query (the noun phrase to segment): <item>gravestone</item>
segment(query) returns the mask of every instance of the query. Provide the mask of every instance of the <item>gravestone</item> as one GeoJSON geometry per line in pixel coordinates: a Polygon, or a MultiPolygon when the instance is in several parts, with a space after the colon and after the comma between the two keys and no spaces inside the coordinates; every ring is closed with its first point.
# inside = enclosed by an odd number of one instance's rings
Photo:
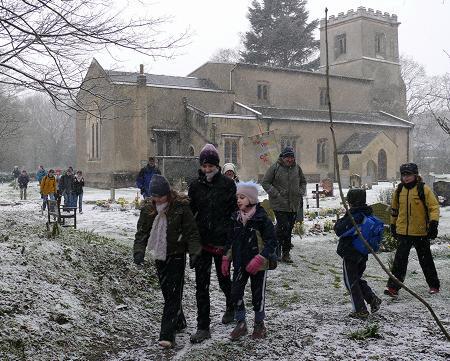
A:
{"type": "Polygon", "coordinates": [[[323,194],[328,197],[333,196],[333,182],[330,178],[326,178],[321,181],[320,186],[321,186],[323,190],[323,194]]]}
{"type": "Polygon", "coordinates": [[[350,184],[350,172],[347,170],[341,170],[340,174],[341,178],[341,182],[342,188],[349,188],[350,184]]]}
{"type": "Polygon", "coordinates": [[[367,189],[372,189],[372,176],[362,176],[361,178],[361,182],[362,188],[367,189]]]}
{"type": "Polygon", "coordinates": [[[349,188],[361,188],[361,177],[357,174],[351,174],[350,177],[350,183],[349,188]]]}
{"type": "Polygon", "coordinates": [[[450,205],[450,182],[446,181],[438,181],[433,183],[433,190],[438,197],[439,198],[439,202],[442,206],[446,206],[450,205]]]}
{"type": "Polygon", "coordinates": [[[381,220],[387,225],[391,224],[390,223],[390,211],[391,207],[389,205],[382,203],[376,203],[371,205],[373,211],[373,215],[377,217],[381,220]]]}

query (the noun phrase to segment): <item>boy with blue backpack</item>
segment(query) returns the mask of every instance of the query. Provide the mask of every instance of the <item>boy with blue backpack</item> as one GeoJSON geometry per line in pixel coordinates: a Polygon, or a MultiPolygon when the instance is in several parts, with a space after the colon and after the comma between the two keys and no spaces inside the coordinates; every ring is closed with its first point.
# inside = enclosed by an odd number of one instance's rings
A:
{"type": "MultiPolygon", "coordinates": [[[[335,232],[339,238],[337,250],[337,254],[343,258],[343,276],[345,285],[350,294],[353,307],[353,312],[349,314],[350,317],[364,320],[368,318],[369,314],[366,304],[370,305],[371,313],[377,312],[380,309],[381,299],[377,297],[368,284],[362,277],[365,270],[369,251],[365,246],[363,242],[358,235],[349,215],[347,214],[337,221],[334,227],[335,232]]],[[[383,232],[383,222],[372,215],[372,208],[366,204],[366,192],[362,189],[350,189],[347,194],[347,200],[350,206],[349,210],[364,237],[375,251],[379,250],[379,245],[381,241],[383,232]]]]}

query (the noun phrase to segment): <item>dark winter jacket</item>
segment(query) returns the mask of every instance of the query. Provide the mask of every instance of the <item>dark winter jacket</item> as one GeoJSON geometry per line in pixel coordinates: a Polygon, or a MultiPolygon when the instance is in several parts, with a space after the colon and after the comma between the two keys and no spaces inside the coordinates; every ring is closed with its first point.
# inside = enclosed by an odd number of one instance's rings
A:
{"type": "Polygon", "coordinates": [[[70,175],[66,173],[59,178],[58,189],[61,193],[68,192],[66,193],[70,193],[73,192],[74,180],[75,176],[71,174],[72,175],[70,175]]]}
{"type": "Polygon", "coordinates": [[[262,182],[262,186],[269,196],[270,207],[275,211],[293,212],[297,212],[303,196],[306,192],[306,180],[300,166],[295,163],[291,166],[285,166],[281,158],[267,170],[262,182]]]}
{"type": "Polygon", "coordinates": [[[13,175],[15,179],[18,178],[21,173],[19,169],[18,168],[14,168],[12,172],[12,176],[13,175]]]}
{"type": "Polygon", "coordinates": [[[79,195],[83,193],[84,182],[84,178],[82,176],[80,180],[75,176],[73,182],[73,192],[77,195],[79,195]]]}
{"type": "MultiPolygon", "coordinates": [[[[367,259],[367,255],[363,255],[354,248],[352,244],[353,236],[343,237],[340,236],[353,227],[353,223],[351,221],[350,217],[347,213],[346,215],[338,220],[334,226],[334,230],[339,239],[337,250],[337,254],[343,258],[351,260],[358,262],[363,259],[367,259]]],[[[357,224],[361,224],[365,216],[370,216],[373,212],[370,206],[365,205],[360,207],[353,207],[349,209],[357,224]]]]}
{"type": "MultiPolygon", "coordinates": [[[[167,256],[179,254],[189,253],[191,257],[199,254],[201,250],[199,235],[195,221],[189,205],[189,199],[185,196],[172,191],[171,195],[172,200],[167,211],[167,256]]],[[[137,226],[134,243],[134,261],[138,264],[143,262],[148,241],[154,220],[157,214],[156,209],[152,201],[149,199],[144,201],[144,205],[141,211],[137,226]]]]}
{"type": "MultiPolygon", "coordinates": [[[[255,213],[252,218],[248,220],[245,226],[239,219],[239,211],[235,212],[232,217],[232,226],[228,234],[227,242],[225,248],[225,254],[232,258],[235,269],[246,266],[255,255],[260,254],[267,260],[271,259],[276,259],[276,255],[275,251],[278,243],[276,237],[274,227],[264,208],[258,203],[255,213]]],[[[269,262],[267,261],[265,266],[266,270],[269,262]]]]}
{"type": "Polygon", "coordinates": [[[47,172],[43,169],[39,169],[36,174],[36,180],[40,183],[43,178],[47,175],[47,172]]]}
{"type": "Polygon", "coordinates": [[[19,188],[24,189],[22,188],[27,188],[27,186],[29,182],[29,176],[27,174],[23,175],[21,174],[18,178],[18,182],[19,188]]]}
{"type": "Polygon", "coordinates": [[[141,190],[141,194],[145,197],[150,197],[151,195],[150,182],[154,174],[161,174],[160,170],[156,167],[147,165],[146,167],[143,167],[140,171],[136,180],[136,187],[140,189],[141,190]]]}
{"type": "Polygon", "coordinates": [[[236,186],[233,180],[225,176],[219,171],[213,178],[211,182],[208,182],[204,173],[199,170],[199,177],[190,184],[188,194],[191,201],[191,208],[196,220],[200,235],[202,245],[210,245],[216,247],[223,247],[226,241],[228,232],[231,226],[231,215],[237,209],[236,194],[236,186]]]}

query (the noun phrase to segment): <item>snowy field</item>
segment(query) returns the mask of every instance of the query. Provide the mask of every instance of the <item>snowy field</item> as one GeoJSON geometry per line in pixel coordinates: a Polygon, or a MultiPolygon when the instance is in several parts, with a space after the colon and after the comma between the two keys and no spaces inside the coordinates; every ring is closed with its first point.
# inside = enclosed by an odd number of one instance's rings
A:
{"type": "MultiPolygon", "coordinates": [[[[342,281],[341,260],[335,253],[337,239],[332,232],[310,231],[316,223],[322,226],[335,218],[334,214],[305,220],[306,235],[293,237],[293,265],[280,264],[268,277],[266,310],[268,338],[258,343],[247,337],[237,342],[228,341],[228,336],[234,326],[220,324],[225,301],[213,275],[212,288],[211,339],[199,345],[190,345],[189,334],[195,331],[196,315],[194,273],[188,269],[183,304],[188,323],[188,329],[177,336],[175,349],[163,352],[157,345],[162,299],[150,258],[143,271],[132,264],[131,248],[139,212],[134,209],[135,188],[116,190],[116,199],[122,198],[121,203],[106,208],[96,202],[109,199],[109,191],[85,188],[83,214],[78,217],[79,231],[64,229],[59,237],[52,238],[45,230],[45,218],[41,213],[37,183],[30,183],[28,201],[19,201],[18,193],[6,184],[0,185],[0,360],[275,360],[450,360],[450,343],[446,342],[427,310],[409,294],[402,292],[397,300],[388,299],[382,294],[387,278],[371,256],[365,275],[373,289],[383,300],[382,309],[365,322],[348,318],[351,304],[342,281]],[[362,340],[352,340],[349,334],[377,324],[379,337],[362,340]]],[[[432,248],[441,282],[441,293],[430,296],[414,250],[411,254],[406,283],[428,301],[450,331],[450,207],[441,208],[440,233],[432,248]]],[[[339,197],[321,200],[321,210],[340,208],[339,197]]],[[[377,202],[378,193],[392,184],[383,183],[368,192],[368,203],[377,202]]],[[[253,318],[248,298],[248,322],[251,333],[253,318]]],[[[393,253],[382,253],[381,258],[387,263],[393,253]]],[[[310,210],[315,212],[315,200],[309,198],[310,210]]],[[[313,187],[312,183],[307,189],[310,198],[313,187]]]]}

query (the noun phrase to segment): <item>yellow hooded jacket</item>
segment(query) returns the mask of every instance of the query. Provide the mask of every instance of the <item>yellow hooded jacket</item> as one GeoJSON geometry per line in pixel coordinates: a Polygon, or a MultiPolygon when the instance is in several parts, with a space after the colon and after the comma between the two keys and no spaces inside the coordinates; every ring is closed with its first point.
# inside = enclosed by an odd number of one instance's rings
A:
{"type": "MultiPolygon", "coordinates": [[[[413,188],[409,189],[403,187],[400,193],[399,197],[397,197],[397,190],[393,193],[392,204],[391,224],[396,225],[396,231],[398,235],[413,236],[427,236],[427,220],[425,207],[419,196],[417,183],[413,188]]],[[[424,185],[425,202],[428,209],[428,221],[439,221],[439,204],[434,194],[428,185],[424,185]]]]}
{"type": "Polygon", "coordinates": [[[57,188],[56,185],[56,177],[52,176],[53,177],[49,177],[48,175],[41,180],[40,185],[40,190],[43,195],[47,195],[49,194],[56,193],[57,188]]]}

